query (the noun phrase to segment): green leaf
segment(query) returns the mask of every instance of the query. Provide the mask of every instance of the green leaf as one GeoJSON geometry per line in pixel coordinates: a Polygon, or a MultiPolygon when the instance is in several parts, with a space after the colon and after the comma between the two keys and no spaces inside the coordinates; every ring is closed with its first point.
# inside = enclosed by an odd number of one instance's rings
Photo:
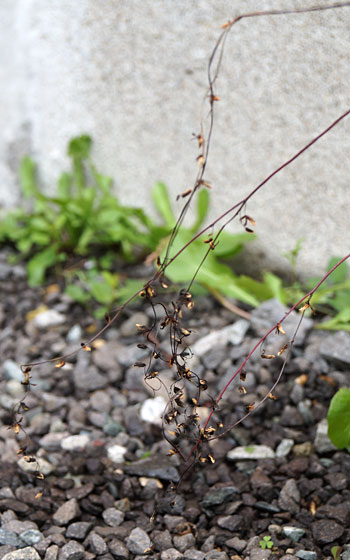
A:
{"type": "Polygon", "coordinates": [[[264,274],[264,282],[268,287],[271,291],[272,297],[277,299],[284,304],[286,303],[287,297],[286,293],[283,288],[282,281],[279,277],[272,273],[268,272],[264,274]]]}
{"type": "Polygon", "coordinates": [[[215,255],[218,257],[231,257],[235,255],[241,251],[245,243],[252,241],[256,239],[256,235],[249,233],[242,233],[232,234],[228,232],[224,231],[220,234],[217,244],[215,248],[215,255]]]}
{"type": "Polygon", "coordinates": [[[82,135],[74,138],[69,142],[68,149],[68,155],[75,159],[87,159],[90,154],[92,144],[92,140],[90,136],[86,135],[82,135]]]}
{"type": "Polygon", "coordinates": [[[325,330],[339,330],[350,331],[350,307],[346,307],[336,315],[336,316],[329,320],[318,324],[315,328],[325,330]]]}
{"type": "Polygon", "coordinates": [[[37,253],[34,257],[30,259],[27,265],[28,282],[30,287],[40,286],[43,283],[47,269],[54,265],[57,261],[56,247],[50,247],[46,249],[37,253]]]}
{"type": "Polygon", "coordinates": [[[114,292],[112,287],[103,281],[94,281],[96,282],[91,282],[89,286],[92,297],[97,301],[102,304],[109,304],[113,302],[114,296],[114,292]]]}
{"type": "Polygon", "coordinates": [[[201,228],[200,227],[203,223],[207,215],[209,208],[210,197],[208,189],[203,188],[198,191],[197,200],[197,218],[194,224],[190,230],[194,233],[201,228]]]}
{"type": "MultiPolygon", "coordinates": [[[[165,271],[165,275],[174,282],[184,284],[191,282],[196,273],[196,281],[207,287],[215,289],[228,296],[239,300],[255,307],[259,304],[258,300],[248,292],[239,286],[239,283],[229,267],[217,261],[215,257],[215,252],[209,252],[208,256],[197,273],[198,267],[207,250],[207,246],[200,240],[196,240],[187,247],[165,271]]],[[[174,241],[170,256],[174,255],[184,247],[192,238],[192,232],[181,228],[174,241]]],[[[162,256],[165,257],[165,250],[162,256]]]]}
{"type": "Polygon", "coordinates": [[[68,285],[65,291],[72,298],[79,303],[84,304],[90,299],[90,295],[81,287],[77,285],[71,284],[73,285],[68,285]]]}
{"type": "MultiPolygon", "coordinates": [[[[346,280],[348,273],[348,267],[346,262],[344,262],[336,268],[332,273],[327,280],[327,283],[330,285],[340,284],[346,280]]],[[[329,261],[327,265],[327,270],[329,270],[334,266],[341,260],[341,257],[332,257],[329,261]]]]}
{"type": "Polygon", "coordinates": [[[152,190],[152,197],[155,205],[158,211],[163,218],[166,224],[170,228],[174,228],[176,220],[172,211],[167,190],[165,184],[161,182],[157,182],[154,186],[152,190]]]}
{"type": "Polygon", "coordinates": [[[35,164],[29,156],[25,156],[21,161],[19,174],[22,191],[25,198],[32,198],[38,196],[38,188],[36,183],[35,172],[35,164]]]}
{"type": "Polygon", "coordinates": [[[346,388],[340,388],[332,399],[330,405],[327,418],[328,422],[328,435],[332,443],[339,449],[349,447],[350,443],[350,389],[346,388]]]}
{"type": "Polygon", "coordinates": [[[71,195],[71,188],[72,178],[71,174],[67,172],[63,172],[59,178],[57,188],[58,197],[61,199],[65,200],[69,200],[69,199],[71,195]]]}

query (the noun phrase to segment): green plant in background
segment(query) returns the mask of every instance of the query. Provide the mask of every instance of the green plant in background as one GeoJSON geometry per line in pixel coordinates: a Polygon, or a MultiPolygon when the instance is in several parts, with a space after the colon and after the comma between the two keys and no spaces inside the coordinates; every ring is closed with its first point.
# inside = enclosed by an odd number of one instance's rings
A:
{"type": "Polygon", "coordinates": [[[328,426],[328,435],[331,441],[338,449],[342,449],[346,448],[350,452],[350,388],[341,388],[336,392],[331,401],[327,416],[328,426]]]}
{"type": "Polygon", "coordinates": [[[271,538],[270,536],[265,536],[259,541],[259,545],[261,549],[272,549],[274,545],[274,543],[271,538]]]}
{"type": "Polygon", "coordinates": [[[341,557],[342,547],[336,545],[331,548],[331,553],[334,559],[335,560],[340,560],[341,557]]]}
{"type": "Polygon", "coordinates": [[[104,255],[111,248],[122,260],[129,261],[134,259],[135,252],[139,247],[146,253],[154,249],[160,236],[165,235],[167,230],[155,224],[141,209],[122,206],[111,192],[112,180],[98,172],[92,162],[90,155],[92,143],[90,138],[85,135],[71,140],[68,147],[68,154],[71,160],[71,171],[62,173],[58,181],[56,195],[51,197],[42,194],[36,180],[36,171],[34,162],[28,157],[23,158],[20,169],[20,179],[23,196],[32,204],[29,210],[22,208],[8,213],[2,220],[0,228],[0,242],[13,243],[27,263],[28,281],[31,287],[43,284],[48,269],[64,263],[72,256],[90,256],[94,254],[104,255]]]}

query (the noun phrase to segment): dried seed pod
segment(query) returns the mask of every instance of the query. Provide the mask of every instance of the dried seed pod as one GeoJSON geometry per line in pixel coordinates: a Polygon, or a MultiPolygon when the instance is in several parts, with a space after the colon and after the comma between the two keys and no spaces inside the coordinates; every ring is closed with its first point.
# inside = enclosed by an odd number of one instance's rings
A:
{"type": "Polygon", "coordinates": [[[286,344],[282,346],[282,348],[278,351],[277,355],[279,356],[283,354],[287,349],[288,347],[288,343],[286,343],[286,344]]]}
{"type": "Polygon", "coordinates": [[[246,379],[247,372],[244,370],[243,369],[240,373],[240,379],[243,383],[246,379]]]}
{"type": "Polygon", "coordinates": [[[277,400],[277,397],[270,392],[268,396],[269,399],[272,400],[277,400]]]}
{"type": "Polygon", "coordinates": [[[274,354],[265,354],[264,350],[262,350],[261,357],[261,358],[266,359],[272,359],[276,357],[274,354]]]}
{"type": "Polygon", "coordinates": [[[133,367],[138,367],[136,368],[140,367],[141,368],[146,366],[147,365],[143,362],[135,362],[133,365],[133,367]]]}
{"type": "Polygon", "coordinates": [[[280,334],[286,334],[285,330],[283,328],[280,324],[281,323],[278,323],[276,328],[276,332],[275,330],[276,334],[282,333],[280,334]]]}
{"type": "Polygon", "coordinates": [[[255,402],[252,403],[246,406],[246,411],[249,412],[253,411],[255,406],[255,402]]]}
{"type": "Polygon", "coordinates": [[[65,364],[66,362],[62,360],[63,361],[58,362],[55,366],[57,368],[62,368],[65,364]]]}
{"type": "Polygon", "coordinates": [[[214,457],[210,454],[209,453],[208,457],[212,464],[213,463],[214,465],[215,461],[214,457]]]}
{"type": "Polygon", "coordinates": [[[208,385],[206,381],[204,379],[200,379],[199,382],[199,386],[200,390],[206,390],[208,389],[208,385]]]}
{"type": "Polygon", "coordinates": [[[85,344],[86,343],[81,343],[81,346],[83,350],[87,352],[91,352],[91,347],[85,344]]]}
{"type": "Polygon", "coordinates": [[[245,395],[247,392],[244,386],[239,386],[239,389],[238,389],[241,394],[245,395]]]}
{"type": "Polygon", "coordinates": [[[139,349],[146,350],[148,349],[148,346],[146,344],[140,343],[138,344],[137,345],[137,346],[139,349]]]}
{"type": "Polygon", "coordinates": [[[169,450],[167,455],[170,456],[175,455],[177,452],[173,449],[172,448],[170,449],[169,450]]]}

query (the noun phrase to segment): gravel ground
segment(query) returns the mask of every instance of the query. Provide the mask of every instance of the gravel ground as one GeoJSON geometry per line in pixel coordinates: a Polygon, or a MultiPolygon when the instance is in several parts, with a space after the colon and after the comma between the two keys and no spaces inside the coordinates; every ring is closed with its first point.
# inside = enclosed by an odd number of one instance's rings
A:
{"type": "MultiPolygon", "coordinates": [[[[330,333],[314,330],[311,319],[304,323],[281,381],[275,391],[276,401],[269,400],[241,424],[208,445],[216,464],[197,464],[184,475],[175,497],[172,489],[187,468],[177,456],[168,456],[169,445],[164,439],[159,421],[165,405],[163,388],[155,392],[143,382],[142,370],[132,367],[144,351],[136,346],[140,339],[135,324],[150,321],[150,313],[144,303],[127,311],[118,324],[97,340],[91,352],[81,352],[60,369],[47,365],[33,369],[31,382],[35,385],[24,399],[29,408],[21,423],[38,459],[38,465],[26,461],[17,451],[20,444],[16,439],[11,411],[25,390],[19,364],[53,357],[76,347],[94,333],[97,324],[82,309],[56,289],[32,290],[27,287],[22,266],[9,267],[0,254],[0,327],[1,380],[0,385],[0,452],[2,457],[0,484],[0,558],[11,560],[31,559],[60,560],[120,559],[265,560],[269,558],[313,560],[331,558],[331,546],[342,545],[342,560],[350,560],[350,454],[335,449],[327,437],[326,415],[329,402],[337,388],[350,385],[350,333],[330,333]],[[262,549],[259,543],[265,535],[273,542],[273,549],[262,549]],[[46,478],[42,481],[34,475],[39,465],[46,478]]],[[[189,320],[192,331],[190,342],[194,355],[192,364],[208,384],[210,394],[217,395],[274,315],[285,312],[276,302],[267,302],[252,313],[251,320],[238,319],[209,298],[198,298],[189,320]]],[[[229,390],[216,415],[229,426],[245,414],[245,406],[267,394],[277,374],[282,359],[262,360],[258,357],[251,360],[245,384],[247,395],[240,395],[237,383],[229,390]]],[[[265,352],[276,352],[276,337],[269,337],[265,352]]],[[[172,370],[163,369],[161,373],[165,386],[172,381],[172,370]]],[[[22,429],[17,437],[25,438],[22,429]]]]}

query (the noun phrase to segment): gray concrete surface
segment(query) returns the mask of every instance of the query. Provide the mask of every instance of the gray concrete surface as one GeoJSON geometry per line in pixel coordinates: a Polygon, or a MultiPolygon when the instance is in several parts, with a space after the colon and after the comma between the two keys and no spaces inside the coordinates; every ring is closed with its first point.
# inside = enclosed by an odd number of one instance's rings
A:
{"type": "MultiPolygon", "coordinates": [[[[271,8],[302,7],[318,4],[315,0],[144,0],[3,0],[0,4],[0,75],[1,91],[0,124],[2,132],[0,151],[0,204],[13,207],[19,200],[17,172],[20,158],[28,152],[39,164],[41,182],[52,192],[58,174],[67,164],[64,154],[69,137],[86,132],[94,138],[94,158],[100,170],[114,177],[116,193],[125,202],[151,209],[150,190],[155,180],[163,180],[170,187],[174,203],[177,194],[192,185],[197,171],[197,149],[191,133],[198,133],[200,106],[206,87],[207,60],[224,22],[241,12],[271,8]]],[[[217,90],[222,100],[217,105],[217,114],[211,154],[206,176],[213,185],[212,218],[241,197],[348,108],[350,87],[349,57],[350,49],[350,8],[318,13],[243,20],[234,27],[229,37],[217,90]]],[[[305,240],[298,267],[306,273],[317,273],[330,256],[349,253],[350,179],[350,121],[349,117],[295,163],[273,180],[249,203],[248,212],[256,219],[259,238],[250,254],[248,267],[257,262],[284,267],[283,252],[292,248],[299,237],[305,240]]],[[[240,231],[238,224],[232,230],[240,231]]]]}

